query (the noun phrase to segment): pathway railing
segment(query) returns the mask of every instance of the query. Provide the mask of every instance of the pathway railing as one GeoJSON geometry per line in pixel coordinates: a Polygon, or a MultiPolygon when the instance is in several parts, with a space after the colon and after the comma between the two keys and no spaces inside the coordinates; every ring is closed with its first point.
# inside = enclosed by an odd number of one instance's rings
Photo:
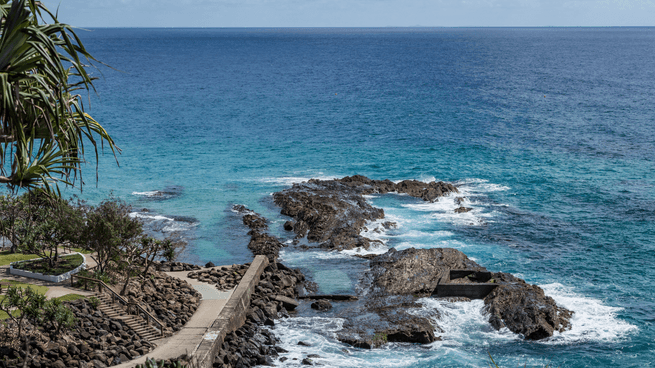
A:
{"type": "Polygon", "coordinates": [[[128,313],[131,307],[136,307],[137,311],[137,315],[145,315],[146,322],[150,327],[151,321],[159,327],[159,331],[162,337],[164,334],[164,324],[161,322],[139,304],[137,303],[129,302],[112,289],[101,280],[75,275],[71,275],[71,286],[74,286],[74,279],[81,279],[84,283],[84,289],[88,291],[88,284],[90,283],[93,285],[97,284],[99,293],[103,293],[105,289],[109,291],[113,302],[118,302],[126,306],[128,313]]]}

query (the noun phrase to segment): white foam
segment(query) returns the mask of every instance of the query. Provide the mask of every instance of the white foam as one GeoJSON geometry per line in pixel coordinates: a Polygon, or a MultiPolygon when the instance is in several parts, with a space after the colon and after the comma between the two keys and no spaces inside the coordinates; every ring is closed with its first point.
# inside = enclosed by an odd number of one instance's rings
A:
{"type": "Polygon", "coordinates": [[[558,283],[553,284],[541,285],[547,295],[551,296],[559,305],[575,312],[571,319],[571,330],[562,333],[556,332],[553,337],[544,341],[545,343],[560,344],[568,344],[573,342],[596,341],[612,341],[623,338],[630,334],[635,333],[639,328],[617,317],[617,313],[624,309],[623,308],[608,306],[603,304],[600,300],[588,297],[575,293],[572,288],[563,285],[558,283]]]}
{"type": "Polygon", "coordinates": [[[197,226],[197,224],[196,223],[192,223],[180,222],[175,221],[169,225],[165,226],[162,228],[162,232],[177,232],[186,231],[192,229],[192,228],[197,226]]]}
{"type": "Polygon", "coordinates": [[[425,310],[419,310],[411,311],[411,313],[420,315],[429,313],[430,308],[436,310],[440,313],[440,319],[434,322],[442,331],[437,330],[436,334],[442,337],[442,341],[437,341],[430,345],[432,349],[442,348],[446,346],[455,347],[467,345],[479,345],[480,343],[488,345],[494,342],[503,342],[512,341],[520,339],[518,335],[513,333],[506,328],[499,330],[495,330],[488,322],[488,317],[483,314],[484,304],[484,300],[473,300],[469,302],[449,302],[443,299],[429,298],[422,298],[417,301],[422,304],[425,310]]]}
{"type": "Polygon", "coordinates": [[[394,235],[388,235],[389,237],[406,238],[448,238],[454,236],[454,233],[447,231],[431,231],[429,232],[417,230],[411,230],[405,233],[394,235]]]}
{"type": "Polygon", "coordinates": [[[158,191],[154,191],[138,192],[135,191],[135,192],[130,193],[135,196],[143,196],[147,197],[160,196],[162,192],[158,191]]]}
{"type": "Polygon", "coordinates": [[[458,213],[454,211],[464,203],[460,204],[456,203],[457,194],[449,193],[448,195],[441,197],[436,202],[422,202],[418,203],[402,204],[402,207],[421,212],[427,212],[430,219],[442,222],[448,222],[456,225],[475,226],[483,225],[490,222],[490,218],[496,216],[497,212],[484,212],[484,206],[475,205],[470,200],[465,202],[471,209],[469,212],[458,213]]]}
{"type": "Polygon", "coordinates": [[[401,242],[395,246],[395,250],[403,250],[411,248],[420,249],[443,248],[453,248],[461,250],[472,246],[472,245],[455,240],[451,239],[446,239],[439,241],[432,241],[428,243],[422,242],[417,242],[407,241],[401,242]]]}
{"type": "Polygon", "coordinates": [[[377,254],[377,255],[386,253],[390,249],[386,246],[381,245],[377,246],[371,245],[368,250],[361,247],[359,247],[348,250],[341,251],[341,253],[349,256],[360,255],[366,255],[377,254]]]}
{"type": "Polygon", "coordinates": [[[176,221],[175,219],[160,215],[140,212],[132,212],[128,215],[133,218],[138,218],[149,224],[159,223],[159,226],[156,226],[160,231],[165,233],[176,232],[180,232],[187,231],[199,225],[195,222],[176,221]]]}
{"type": "Polygon", "coordinates": [[[462,180],[452,183],[457,186],[459,191],[464,194],[467,193],[482,193],[502,191],[510,190],[511,188],[507,186],[491,183],[487,180],[483,179],[471,178],[466,179],[462,180]]]}
{"type": "Polygon", "coordinates": [[[291,186],[294,184],[299,183],[306,182],[312,179],[327,180],[331,180],[339,177],[337,176],[326,176],[318,174],[320,175],[307,177],[301,176],[297,176],[275,177],[264,177],[257,180],[263,183],[274,184],[286,186],[291,186]]]}
{"type": "MultiPolygon", "coordinates": [[[[231,211],[232,212],[238,214],[256,214],[255,212],[246,208],[246,210],[244,211],[240,211],[235,209],[234,206],[230,209],[231,211]]],[[[273,195],[273,193],[270,194],[273,195]]],[[[244,208],[246,207],[244,206],[243,206],[244,208]]]]}
{"type": "Polygon", "coordinates": [[[308,317],[296,317],[279,320],[272,330],[275,335],[282,340],[279,345],[289,352],[279,355],[287,358],[286,362],[275,361],[275,365],[283,367],[299,366],[300,362],[309,354],[318,354],[322,358],[311,358],[314,362],[331,367],[401,367],[412,366],[422,361],[418,354],[400,354],[394,353],[394,344],[389,344],[379,349],[369,350],[353,348],[336,340],[336,333],[342,329],[344,320],[336,318],[308,317]],[[299,341],[309,343],[311,347],[298,346],[299,341]],[[344,353],[343,349],[347,349],[348,353],[344,353]]]}
{"type": "Polygon", "coordinates": [[[348,254],[341,252],[337,251],[315,250],[309,250],[300,252],[293,250],[281,249],[279,255],[280,261],[288,262],[292,264],[301,264],[308,261],[312,259],[322,260],[337,259],[341,258],[342,259],[350,257],[348,254]]]}
{"type": "Polygon", "coordinates": [[[146,219],[154,221],[175,221],[174,219],[159,215],[151,215],[146,213],[138,212],[133,212],[129,214],[130,217],[135,218],[139,218],[146,219]]]}

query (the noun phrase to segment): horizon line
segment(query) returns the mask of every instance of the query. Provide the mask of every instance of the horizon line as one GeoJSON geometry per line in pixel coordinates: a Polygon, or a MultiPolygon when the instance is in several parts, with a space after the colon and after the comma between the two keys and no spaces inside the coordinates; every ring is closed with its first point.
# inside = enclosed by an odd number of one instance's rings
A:
{"type": "Polygon", "coordinates": [[[412,29],[435,28],[655,28],[655,25],[621,26],[614,25],[606,26],[601,25],[591,26],[576,26],[572,25],[562,26],[475,26],[422,26],[419,25],[415,26],[232,26],[228,27],[214,26],[73,26],[76,28],[107,29],[112,28],[114,29],[118,28],[131,29],[137,28],[148,29],[395,29],[412,29]]]}

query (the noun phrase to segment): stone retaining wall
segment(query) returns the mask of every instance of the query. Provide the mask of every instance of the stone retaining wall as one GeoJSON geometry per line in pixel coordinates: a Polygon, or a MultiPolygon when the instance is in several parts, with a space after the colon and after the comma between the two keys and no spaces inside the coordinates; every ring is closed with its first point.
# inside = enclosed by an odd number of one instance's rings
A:
{"type": "Polygon", "coordinates": [[[257,255],[251,264],[248,270],[241,280],[217,318],[204,335],[203,340],[190,355],[190,359],[197,363],[197,368],[211,368],[213,365],[213,361],[219,350],[227,334],[241,327],[245,323],[247,314],[255,287],[259,282],[261,276],[264,270],[269,264],[267,257],[262,255],[257,255]]]}

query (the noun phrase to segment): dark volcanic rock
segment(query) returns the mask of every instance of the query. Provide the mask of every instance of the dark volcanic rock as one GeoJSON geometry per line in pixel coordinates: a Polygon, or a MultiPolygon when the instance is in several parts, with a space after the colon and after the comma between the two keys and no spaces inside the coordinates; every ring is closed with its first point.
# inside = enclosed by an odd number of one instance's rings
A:
{"type": "Polygon", "coordinates": [[[383,218],[384,214],[383,210],[375,208],[366,202],[359,189],[336,181],[325,181],[311,180],[307,183],[295,184],[292,188],[274,194],[274,201],[283,208],[281,213],[295,218],[296,222],[293,229],[299,239],[306,235],[309,242],[320,243],[321,247],[333,249],[350,249],[361,246],[367,249],[370,245],[370,240],[359,235],[366,222],[383,218]]]}
{"type": "Polygon", "coordinates": [[[462,269],[483,270],[485,269],[469,259],[463,252],[450,248],[414,249],[414,248],[398,251],[392,248],[386,253],[371,259],[370,263],[374,292],[393,295],[405,295],[409,294],[430,295],[435,289],[441,273],[453,269],[462,269]]]}
{"type": "Polygon", "coordinates": [[[294,222],[292,221],[286,221],[283,226],[286,231],[293,231],[294,227],[294,222]]]}
{"type": "Polygon", "coordinates": [[[437,198],[450,192],[457,192],[456,188],[451,184],[440,182],[425,183],[412,180],[407,180],[396,184],[388,180],[381,181],[373,180],[359,175],[340,179],[326,180],[313,179],[304,183],[294,184],[292,188],[274,194],[275,203],[282,208],[281,213],[294,218],[297,222],[292,226],[297,238],[307,237],[307,241],[318,243],[324,248],[341,250],[362,247],[368,249],[372,241],[359,235],[366,222],[384,218],[384,213],[382,209],[376,208],[367,203],[363,195],[378,193],[382,194],[394,191],[411,195],[429,201],[433,201],[437,198]]]}
{"type": "Polygon", "coordinates": [[[243,223],[249,228],[253,230],[268,229],[268,226],[265,219],[257,214],[252,213],[254,214],[246,214],[243,218],[243,223]]]}
{"type": "Polygon", "coordinates": [[[271,263],[276,263],[281,248],[285,247],[285,244],[281,243],[276,237],[272,236],[265,232],[269,229],[265,218],[241,205],[235,205],[232,209],[243,216],[243,223],[251,230],[248,234],[252,237],[247,247],[253,252],[254,255],[266,255],[271,263]]]}
{"type": "Polygon", "coordinates": [[[207,270],[203,270],[189,273],[188,277],[207,283],[216,285],[217,289],[222,290],[229,290],[235,288],[239,283],[247,271],[250,263],[247,263],[242,265],[224,266],[207,270]]]}
{"type": "Polygon", "coordinates": [[[311,304],[311,308],[314,309],[321,311],[325,311],[331,309],[332,305],[329,301],[324,299],[321,299],[311,304]]]}
{"type": "Polygon", "coordinates": [[[523,280],[506,273],[494,273],[493,276],[500,285],[485,298],[485,310],[490,314],[490,322],[495,329],[506,327],[513,332],[523,335],[526,339],[537,340],[552,336],[555,331],[562,332],[570,328],[570,319],[573,312],[558,306],[552,298],[545,295],[544,291],[536,285],[530,285],[523,280]]]}
{"type": "Polygon", "coordinates": [[[456,213],[464,213],[468,212],[472,210],[472,208],[464,207],[459,207],[453,211],[456,213]]]}
{"type": "Polygon", "coordinates": [[[275,263],[279,254],[279,250],[285,246],[284,244],[280,242],[277,238],[266,233],[262,233],[256,230],[251,230],[249,233],[251,239],[247,247],[252,251],[254,255],[263,255],[268,257],[270,262],[275,263]]]}

